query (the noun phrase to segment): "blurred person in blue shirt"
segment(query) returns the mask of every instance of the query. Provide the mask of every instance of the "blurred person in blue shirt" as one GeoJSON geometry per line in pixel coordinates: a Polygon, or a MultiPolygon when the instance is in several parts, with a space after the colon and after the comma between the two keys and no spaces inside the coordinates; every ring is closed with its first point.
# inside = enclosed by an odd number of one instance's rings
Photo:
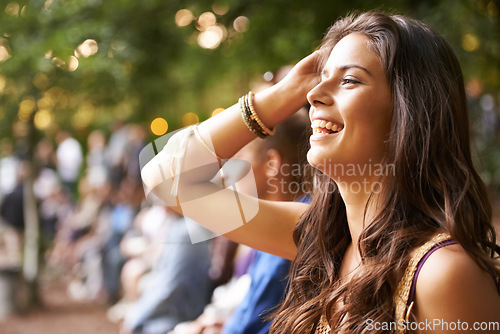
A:
{"type": "MultiPolygon", "coordinates": [[[[307,201],[305,194],[308,188],[308,180],[304,179],[307,169],[303,159],[308,139],[310,124],[305,110],[301,109],[294,115],[277,126],[275,135],[269,137],[264,140],[258,138],[238,153],[237,158],[249,161],[252,165],[257,183],[258,198],[269,200],[282,201],[286,200],[307,201]]],[[[284,298],[288,283],[287,277],[290,267],[291,261],[258,250],[249,271],[251,278],[251,285],[245,297],[224,326],[223,333],[228,334],[259,334],[268,332],[271,324],[269,317],[284,298]]]]}
{"type": "MultiPolygon", "coordinates": [[[[312,170],[308,168],[304,159],[310,132],[310,124],[306,108],[302,108],[294,115],[278,125],[275,134],[265,139],[257,138],[239,151],[233,158],[249,161],[254,174],[258,197],[262,199],[274,201],[308,201],[306,194],[312,186],[308,177],[312,170]]],[[[254,254],[253,259],[248,271],[251,281],[249,289],[242,301],[236,308],[229,319],[214,319],[208,311],[191,324],[177,327],[173,334],[216,334],[220,333],[231,334],[259,334],[268,332],[272,321],[271,317],[273,312],[284,299],[288,283],[288,275],[291,262],[283,258],[257,250],[253,250],[254,254]]],[[[245,188],[240,185],[238,191],[245,193],[245,188]]]]}

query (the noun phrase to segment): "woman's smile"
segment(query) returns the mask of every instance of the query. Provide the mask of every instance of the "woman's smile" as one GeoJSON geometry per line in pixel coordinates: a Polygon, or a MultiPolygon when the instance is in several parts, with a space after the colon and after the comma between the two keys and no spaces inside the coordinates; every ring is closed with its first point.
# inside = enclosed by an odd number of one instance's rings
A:
{"type": "Polygon", "coordinates": [[[335,135],[342,131],[344,127],[343,124],[325,119],[316,119],[311,122],[311,126],[313,130],[313,133],[310,140],[320,140],[326,137],[335,135]]]}

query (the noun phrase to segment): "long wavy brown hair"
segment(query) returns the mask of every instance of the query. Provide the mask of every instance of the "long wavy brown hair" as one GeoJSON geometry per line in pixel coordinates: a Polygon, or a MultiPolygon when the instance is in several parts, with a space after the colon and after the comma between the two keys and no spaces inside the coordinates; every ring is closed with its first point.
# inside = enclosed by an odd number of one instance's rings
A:
{"type": "Polygon", "coordinates": [[[333,180],[324,174],[318,177],[319,191],[315,194],[311,205],[296,227],[294,237],[298,250],[291,272],[290,288],[283,304],[277,312],[270,333],[309,334],[323,313],[329,321],[333,333],[368,333],[366,322],[369,318],[378,323],[394,321],[393,293],[409,260],[410,253],[440,231],[448,232],[481,267],[495,278],[499,287],[500,268],[494,256],[496,237],[491,221],[491,209],[485,187],[474,167],[471,155],[466,97],[462,73],[458,61],[451,48],[443,38],[423,23],[406,17],[376,12],[351,15],[336,22],[323,39],[322,49],[327,57],[337,42],[350,33],[359,32],[369,37],[372,50],[379,56],[392,90],[393,106],[392,124],[384,163],[394,165],[394,173],[388,173],[381,181],[382,191],[377,197],[377,207],[383,208],[373,221],[366,222],[358,244],[363,263],[356,275],[347,282],[340,282],[339,273],[344,254],[351,241],[346,216],[345,206],[333,180]]]}

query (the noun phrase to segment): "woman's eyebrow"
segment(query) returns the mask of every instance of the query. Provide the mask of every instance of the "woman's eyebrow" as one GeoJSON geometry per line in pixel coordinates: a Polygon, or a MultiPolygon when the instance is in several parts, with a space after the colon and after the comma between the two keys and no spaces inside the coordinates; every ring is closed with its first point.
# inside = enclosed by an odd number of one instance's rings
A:
{"type": "Polygon", "coordinates": [[[345,65],[338,67],[337,68],[337,69],[343,72],[351,68],[357,68],[362,70],[368,74],[370,76],[372,76],[371,72],[369,70],[362,66],[355,64],[347,64],[349,65],[345,65]]]}
{"type": "MultiPolygon", "coordinates": [[[[351,68],[357,68],[362,70],[368,74],[370,76],[372,76],[371,72],[363,66],[355,64],[346,64],[348,65],[344,65],[337,67],[336,68],[337,71],[344,72],[351,68]]],[[[327,69],[323,69],[320,74],[321,74],[321,77],[327,77],[329,76],[329,72],[327,69]]]]}

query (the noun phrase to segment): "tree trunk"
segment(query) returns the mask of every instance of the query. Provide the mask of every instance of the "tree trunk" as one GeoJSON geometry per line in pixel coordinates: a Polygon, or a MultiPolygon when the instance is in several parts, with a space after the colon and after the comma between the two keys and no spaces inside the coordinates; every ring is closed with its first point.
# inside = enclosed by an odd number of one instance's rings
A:
{"type": "Polygon", "coordinates": [[[26,177],[24,181],[24,213],[25,225],[23,275],[24,279],[27,285],[28,293],[28,305],[37,305],[41,302],[38,297],[38,285],[39,259],[39,223],[37,206],[33,188],[33,169],[30,162],[26,162],[27,166],[26,177]]]}

